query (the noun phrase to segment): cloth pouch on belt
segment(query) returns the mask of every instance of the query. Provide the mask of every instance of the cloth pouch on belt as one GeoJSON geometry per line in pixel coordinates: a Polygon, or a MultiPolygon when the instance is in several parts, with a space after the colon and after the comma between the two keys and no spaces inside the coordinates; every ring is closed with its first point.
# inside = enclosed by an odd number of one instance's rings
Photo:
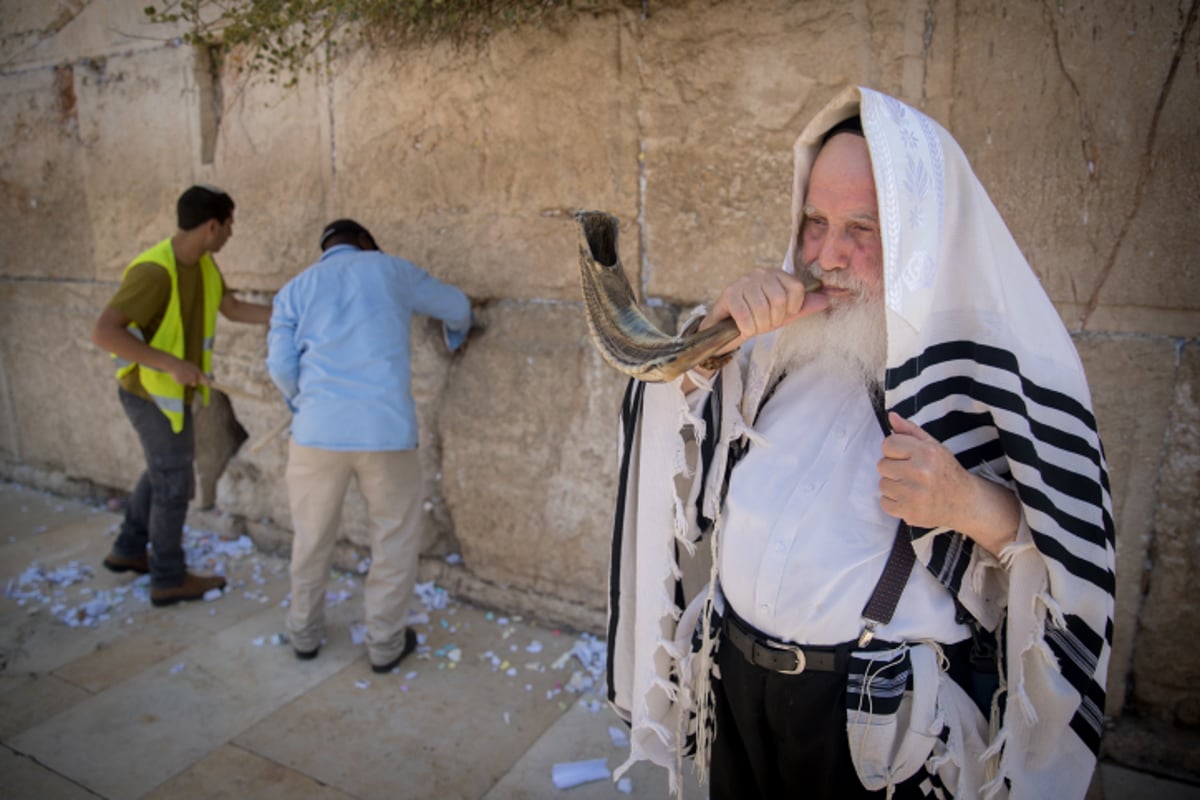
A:
{"type": "Polygon", "coordinates": [[[914,643],[887,650],[853,652],[850,660],[847,689],[847,732],[853,763],[864,787],[876,792],[914,776],[923,765],[959,798],[975,797],[983,779],[987,722],[966,692],[940,668],[940,651],[929,644],[914,643]]]}
{"type": "Polygon", "coordinates": [[[938,655],[931,646],[916,644],[875,651],[858,650],[851,654],[847,687],[847,732],[852,759],[863,786],[869,790],[876,791],[901,782],[914,775],[926,761],[943,727],[937,704],[939,670],[938,655]]]}

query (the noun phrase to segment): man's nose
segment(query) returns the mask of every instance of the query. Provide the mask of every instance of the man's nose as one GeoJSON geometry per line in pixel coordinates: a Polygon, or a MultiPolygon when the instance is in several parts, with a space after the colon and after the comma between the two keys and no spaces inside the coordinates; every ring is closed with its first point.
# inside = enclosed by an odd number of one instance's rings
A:
{"type": "Polygon", "coordinates": [[[823,271],[831,271],[845,268],[848,264],[848,250],[840,235],[837,232],[830,230],[823,239],[817,258],[818,264],[823,271]]]}

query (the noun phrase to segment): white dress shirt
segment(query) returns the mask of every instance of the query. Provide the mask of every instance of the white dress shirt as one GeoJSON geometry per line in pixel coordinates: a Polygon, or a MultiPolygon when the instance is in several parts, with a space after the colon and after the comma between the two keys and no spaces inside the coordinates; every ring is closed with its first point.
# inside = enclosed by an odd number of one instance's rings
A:
{"type": "MultiPolygon", "coordinates": [[[[743,619],[770,636],[802,644],[831,645],[859,638],[863,623],[861,612],[884,569],[898,522],[880,508],[877,465],[884,439],[864,384],[851,376],[834,376],[818,367],[806,366],[789,373],[763,408],[754,429],[766,442],[754,444],[733,471],[725,507],[719,578],[726,599],[743,619]]],[[[954,621],[955,611],[950,593],[918,562],[914,566],[891,623],[878,629],[875,636],[886,641],[933,640],[949,644],[969,637],[969,629],[954,621]]]]}

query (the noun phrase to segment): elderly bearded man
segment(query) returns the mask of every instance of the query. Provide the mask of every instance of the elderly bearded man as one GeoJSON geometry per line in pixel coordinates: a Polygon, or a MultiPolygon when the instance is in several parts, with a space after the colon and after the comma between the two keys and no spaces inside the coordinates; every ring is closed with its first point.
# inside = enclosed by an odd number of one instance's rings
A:
{"type": "Polygon", "coordinates": [[[792,240],[782,270],[758,270],[730,284],[699,323],[702,328],[732,316],[744,351],[714,375],[699,368],[669,385],[630,384],[623,408],[622,469],[611,574],[609,697],[632,726],[630,763],[645,758],[668,768],[674,792],[682,756],[694,749],[698,767],[710,767],[712,798],[991,797],[1083,797],[1089,783],[1100,738],[1113,604],[1114,544],[1106,468],[1082,367],[1061,321],[953,139],[932,120],[894,99],[863,88],[838,96],[796,142],[792,240]],[[819,276],[824,287],[806,294],[800,270],[819,276]]]}

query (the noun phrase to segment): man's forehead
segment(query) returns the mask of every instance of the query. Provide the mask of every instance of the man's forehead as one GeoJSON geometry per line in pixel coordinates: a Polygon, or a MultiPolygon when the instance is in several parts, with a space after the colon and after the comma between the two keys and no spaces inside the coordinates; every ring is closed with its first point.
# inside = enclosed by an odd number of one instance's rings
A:
{"type": "MultiPolygon", "coordinates": [[[[876,206],[873,202],[870,210],[863,209],[842,215],[849,220],[856,220],[868,222],[878,223],[879,219],[876,206]]],[[[811,203],[805,203],[801,210],[805,217],[819,216],[827,212],[811,203]]]]}

